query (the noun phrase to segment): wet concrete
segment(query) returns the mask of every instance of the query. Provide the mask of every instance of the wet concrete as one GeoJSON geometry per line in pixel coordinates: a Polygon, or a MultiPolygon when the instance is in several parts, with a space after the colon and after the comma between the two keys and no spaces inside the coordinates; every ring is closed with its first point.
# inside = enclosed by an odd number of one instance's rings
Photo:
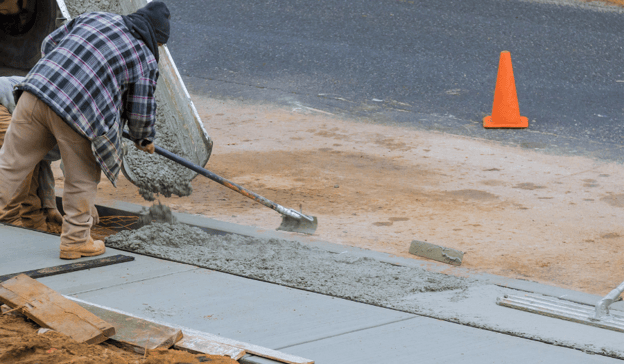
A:
{"type": "Polygon", "coordinates": [[[177,223],[177,220],[168,206],[164,205],[158,200],[158,203],[153,205],[148,209],[147,208],[142,211],[141,217],[141,221],[143,225],[148,225],[153,222],[173,224],[177,223]]]}
{"type": "MultiPolygon", "coordinates": [[[[254,238],[233,234],[221,236],[210,235],[197,228],[182,224],[171,224],[155,223],[137,230],[121,232],[106,239],[106,246],[187,263],[211,269],[320,293],[384,307],[392,307],[404,298],[416,293],[462,290],[479,283],[475,280],[451,276],[420,269],[395,265],[370,258],[355,256],[347,252],[336,253],[283,239],[254,238]]],[[[418,307],[412,307],[408,312],[418,311],[418,307]]]]}
{"type": "MultiPolygon", "coordinates": [[[[131,143],[126,141],[128,146],[124,161],[133,167],[131,173],[131,181],[137,186],[142,197],[148,201],[156,200],[155,194],[160,194],[166,197],[174,195],[181,196],[189,196],[192,192],[191,180],[195,177],[196,173],[183,166],[156,154],[150,155],[135,148],[131,143]]],[[[185,152],[177,141],[165,120],[176,117],[174,113],[157,99],[158,107],[156,126],[156,133],[155,144],[181,157],[186,158],[185,152]]]]}

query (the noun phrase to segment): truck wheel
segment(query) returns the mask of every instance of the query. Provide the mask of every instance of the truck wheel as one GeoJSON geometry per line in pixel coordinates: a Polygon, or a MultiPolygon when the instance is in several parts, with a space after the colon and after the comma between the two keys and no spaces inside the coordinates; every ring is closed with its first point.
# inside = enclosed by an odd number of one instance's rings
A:
{"type": "Polygon", "coordinates": [[[30,9],[26,9],[19,15],[0,15],[0,66],[4,66],[9,67],[28,70],[34,66],[41,56],[41,44],[44,38],[55,29],[55,23],[57,15],[57,9],[56,0],[30,0],[25,2],[26,6],[30,9]],[[21,27],[11,26],[16,23],[16,17],[21,17],[21,27]]]}

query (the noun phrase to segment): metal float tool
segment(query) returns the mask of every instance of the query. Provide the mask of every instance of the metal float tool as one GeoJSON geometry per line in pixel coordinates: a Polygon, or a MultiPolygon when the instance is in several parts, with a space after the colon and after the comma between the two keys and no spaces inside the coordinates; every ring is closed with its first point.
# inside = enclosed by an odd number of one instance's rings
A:
{"type": "MultiPolygon", "coordinates": [[[[309,234],[313,234],[316,230],[318,225],[317,218],[313,216],[309,216],[292,209],[286,208],[259,195],[206,169],[160,147],[155,145],[155,153],[167,158],[204,176],[247,197],[268,207],[276,211],[282,215],[282,224],[276,229],[279,230],[309,234]]],[[[124,130],[122,135],[126,138],[131,140],[129,134],[124,130]]]]}
{"type": "Polygon", "coordinates": [[[624,315],[614,313],[609,311],[609,306],[618,299],[620,295],[624,290],[624,281],[618,287],[613,290],[598,302],[593,309],[592,306],[560,299],[555,297],[551,297],[533,294],[517,295],[507,295],[497,298],[497,304],[503,306],[556,318],[620,332],[624,332],[624,315]]]}

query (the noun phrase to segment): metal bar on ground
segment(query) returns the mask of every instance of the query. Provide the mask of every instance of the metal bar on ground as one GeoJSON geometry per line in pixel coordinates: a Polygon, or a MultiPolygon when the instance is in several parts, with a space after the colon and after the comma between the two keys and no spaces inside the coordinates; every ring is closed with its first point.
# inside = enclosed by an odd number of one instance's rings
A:
{"type": "Polygon", "coordinates": [[[9,274],[0,276],[0,282],[5,281],[21,274],[24,274],[34,279],[83,270],[100,267],[126,262],[132,261],[136,258],[130,256],[122,255],[116,255],[112,256],[68,264],[39,269],[16,273],[9,274]]]}
{"type": "Polygon", "coordinates": [[[595,310],[593,306],[584,305],[563,300],[553,297],[527,294],[523,296],[509,295],[497,298],[497,304],[503,306],[538,314],[550,317],[588,325],[620,332],[624,332],[624,316],[615,314],[613,312],[598,319],[594,319],[595,310]]]}

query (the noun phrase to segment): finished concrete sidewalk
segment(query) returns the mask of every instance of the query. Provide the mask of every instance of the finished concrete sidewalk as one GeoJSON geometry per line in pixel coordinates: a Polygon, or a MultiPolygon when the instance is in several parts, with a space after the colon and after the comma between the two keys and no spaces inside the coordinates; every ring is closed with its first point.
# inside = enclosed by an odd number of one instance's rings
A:
{"type": "MultiPolygon", "coordinates": [[[[392,363],[399,362],[448,363],[604,363],[618,361],[611,358],[476,328],[290,288],[192,266],[109,249],[105,256],[120,254],[135,256],[135,261],[37,279],[42,283],[63,294],[153,320],[174,324],[312,359],[319,363],[392,363]]],[[[58,258],[59,237],[10,226],[0,225],[0,275],[66,264],[58,258]]],[[[509,318],[515,320],[533,314],[507,309],[509,318]]],[[[600,330],[577,324],[569,324],[577,330],[600,330]]],[[[263,359],[246,358],[247,362],[269,363],[263,359]]],[[[550,325],[557,325],[561,320],[543,318],[550,325]]],[[[454,307],[446,302],[440,302],[441,306],[454,307]]]]}

